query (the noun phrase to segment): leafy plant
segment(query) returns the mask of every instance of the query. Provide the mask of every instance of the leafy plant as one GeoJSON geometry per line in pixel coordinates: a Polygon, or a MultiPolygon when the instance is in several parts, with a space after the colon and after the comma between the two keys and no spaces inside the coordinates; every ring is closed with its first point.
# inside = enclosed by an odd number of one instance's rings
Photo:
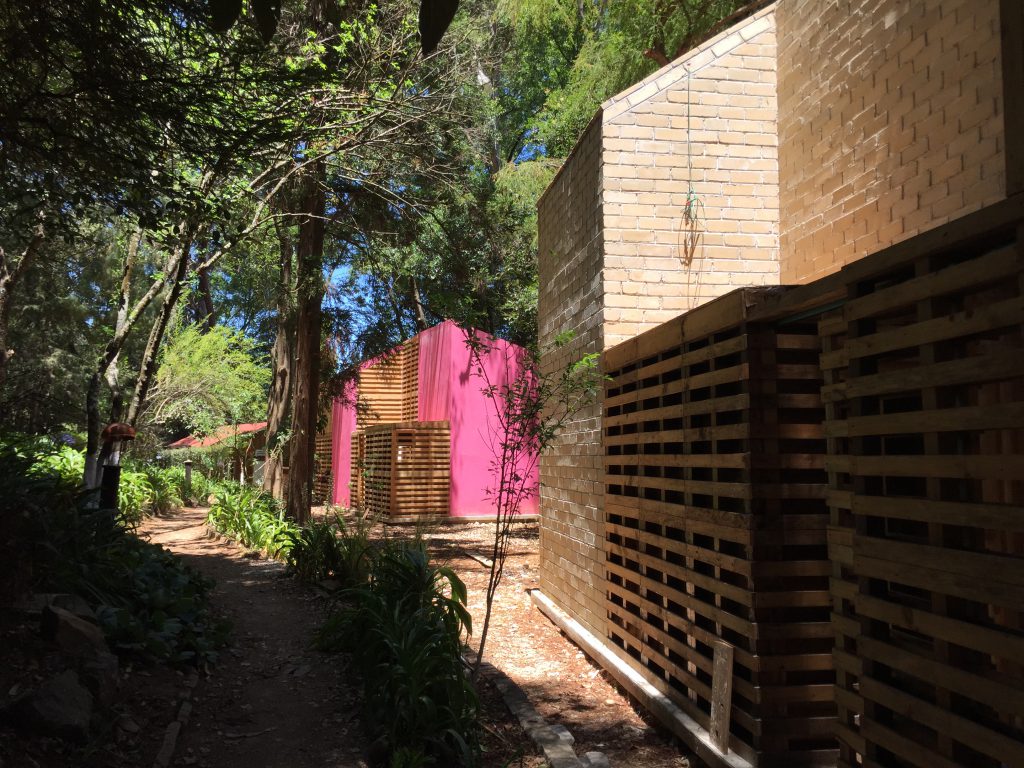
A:
{"type": "Polygon", "coordinates": [[[342,649],[352,653],[363,676],[365,724],[371,739],[390,755],[391,766],[475,766],[479,752],[476,691],[462,662],[461,649],[472,628],[464,584],[450,568],[431,564],[423,547],[391,544],[378,551],[373,558],[369,584],[349,592],[353,605],[331,618],[318,637],[321,647],[342,649]]]}
{"type": "Polygon", "coordinates": [[[260,490],[226,482],[218,485],[213,491],[214,500],[206,520],[215,530],[236,540],[246,548],[268,552],[271,557],[286,556],[299,530],[295,524],[285,518],[283,509],[276,499],[260,490]]]}
{"type": "Polygon", "coordinates": [[[332,519],[312,520],[304,527],[286,534],[289,539],[287,559],[290,568],[301,581],[311,582],[333,577],[346,587],[355,587],[367,582],[372,545],[369,538],[369,524],[359,519],[351,528],[340,515],[335,514],[332,519]]]}
{"type": "MultiPolygon", "coordinates": [[[[214,659],[226,629],[208,611],[207,596],[212,583],[162,547],[142,541],[128,531],[124,521],[109,510],[90,508],[77,489],[79,475],[65,474],[66,464],[52,459],[53,454],[31,455],[38,446],[26,448],[0,438],[0,528],[4,529],[0,542],[0,561],[10,572],[0,572],[0,582],[5,588],[72,593],[81,596],[95,611],[113,648],[120,651],[180,663],[200,663],[214,659]]],[[[143,509],[149,486],[145,474],[128,471],[121,489],[134,496],[133,509],[143,509]]]]}

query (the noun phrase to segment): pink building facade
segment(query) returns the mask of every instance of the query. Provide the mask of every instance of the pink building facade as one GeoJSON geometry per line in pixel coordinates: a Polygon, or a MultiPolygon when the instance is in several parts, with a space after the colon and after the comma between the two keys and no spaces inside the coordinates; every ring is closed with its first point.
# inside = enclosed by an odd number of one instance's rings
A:
{"type": "MultiPolygon", "coordinates": [[[[446,321],[417,335],[385,359],[393,360],[392,388],[405,391],[404,407],[375,409],[358,382],[352,382],[343,397],[334,400],[332,418],[332,451],[333,503],[342,506],[351,506],[353,472],[352,435],[363,426],[410,420],[414,412],[416,422],[447,422],[450,426],[450,478],[448,515],[458,518],[492,517],[496,514],[494,492],[497,485],[497,466],[505,436],[500,411],[502,398],[489,396],[488,392],[501,393],[527,371],[528,355],[522,347],[475,331],[477,342],[469,345],[468,332],[451,321],[446,321]]],[[[519,515],[537,515],[539,478],[537,457],[531,454],[520,463],[519,470],[526,478],[527,491],[520,506],[519,515]]],[[[378,359],[363,364],[359,381],[367,381],[363,374],[382,361],[378,359]]]]}

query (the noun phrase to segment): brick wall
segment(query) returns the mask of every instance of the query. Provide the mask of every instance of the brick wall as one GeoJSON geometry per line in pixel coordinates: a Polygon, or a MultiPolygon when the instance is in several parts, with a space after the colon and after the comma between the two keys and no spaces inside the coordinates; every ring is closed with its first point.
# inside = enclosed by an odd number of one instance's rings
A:
{"type": "Polygon", "coordinates": [[[775,8],[769,7],[712,39],[603,105],[604,219],[605,235],[605,348],[614,345],[740,286],[778,285],[778,193],[775,8]],[[695,229],[690,228],[684,215],[691,188],[702,203],[695,229]]]}
{"type": "Polygon", "coordinates": [[[998,0],[782,0],[776,5],[779,42],[778,70],[781,254],[782,283],[809,282],[868,254],[1003,198],[1006,192],[998,0]]]}
{"type": "MultiPolygon", "coordinates": [[[[576,334],[572,343],[542,356],[542,368],[548,372],[557,371],[586,354],[603,350],[601,170],[601,124],[594,120],[539,203],[539,341],[542,349],[549,349],[557,334],[571,330],[576,334]]],[[[540,470],[541,487],[540,580],[544,592],[598,636],[604,636],[603,489],[603,460],[600,436],[600,405],[595,405],[578,413],[562,432],[552,450],[542,455],[540,470]]]]}

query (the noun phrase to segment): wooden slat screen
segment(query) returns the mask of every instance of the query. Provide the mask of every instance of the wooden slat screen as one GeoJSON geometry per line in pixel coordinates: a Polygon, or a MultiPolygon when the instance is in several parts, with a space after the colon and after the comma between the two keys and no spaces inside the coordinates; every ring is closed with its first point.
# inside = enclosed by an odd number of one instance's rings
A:
{"type": "Polygon", "coordinates": [[[450,427],[447,421],[413,422],[382,425],[368,428],[365,433],[364,484],[365,507],[371,514],[391,518],[448,515],[450,490],[450,427]]]}
{"type": "Polygon", "coordinates": [[[707,729],[710,715],[714,642],[726,641],[734,650],[730,748],[756,764],[806,765],[834,761],[834,712],[827,558],[823,415],[817,326],[812,322],[777,326],[746,322],[747,311],[770,291],[739,290],[605,353],[606,384],[604,421],[608,637],[623,657],[644,670],[691,716],[707,729]]]}
{"type": "Polygon", "coordinates": [[[823,321],[827,383],[831,528],[841,750],[840,765],[888,768],[964,766],[979,768],[1024,765],[1024,247],[1019,200],[1015,210],[1009,201],[844,269],[848,297],[840,321],[823,321]]]}

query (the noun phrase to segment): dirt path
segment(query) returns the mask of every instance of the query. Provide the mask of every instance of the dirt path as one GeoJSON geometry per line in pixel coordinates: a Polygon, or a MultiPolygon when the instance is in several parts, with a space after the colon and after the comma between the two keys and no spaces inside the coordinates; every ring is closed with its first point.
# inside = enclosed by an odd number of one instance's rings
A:
{"type": "Polygon", "coordinates": [[[204,523],[205,510],[184,509],[168,517],[147,519],[142,532],[218,582],[212,597],[215,609],[233,623],[232,643],[206,679],[201,680],[195,692],[191,719],[179,738],[172,765],[205,768],[362,768],[362,735],[356,715],[357,693],[348,681],[342,658],[320,653],[310,648],[311,637],[322,618],[321,601],[286,577],[279,563],[247,558],[239,546],[209,536],[204,523]]]}

